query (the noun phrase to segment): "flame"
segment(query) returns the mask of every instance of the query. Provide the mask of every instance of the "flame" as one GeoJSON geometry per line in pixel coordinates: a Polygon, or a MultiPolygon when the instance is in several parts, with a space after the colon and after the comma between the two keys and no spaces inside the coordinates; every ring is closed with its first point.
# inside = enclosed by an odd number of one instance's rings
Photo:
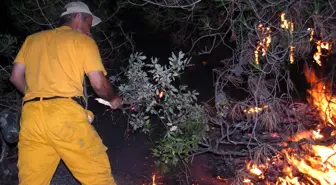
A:
{"type": "Polygon", "coordinates": [[[315,53],[313,57],[316,63],[320,66],[322,66],[321,58],[322,54],[322,49],[326,51],[326,52],[330,52],[330,51],[332,48],[332,44],[331,42],[323,41],[324,42],[320,41],[316,41],[318,42],[315,42],[317,51],[315,53]]]}
{"type": "Polygon", "coordinates": [[[258,43],[256,49],[254,53],[255,53],[255,62],[257,66],[259,63],[259,50],[261,46],[259,42],[258,43]]]}
{"type": "Polygon", "coordinates": [[[267,52],[272,40],[271,35],[271,31],[270,27],[265,27],[261,24],[258,25],[258,29],[261,33],[261,36],[262,40],[260,43],[258,40],[256,48],[254,52],[255,56],[255,62],[258,66],[259,62],[259,53],[261,49],[262,55],[263,56],[265,56],[267,52]]]}
{"type": "MultiPolygon", "coordinates": [[[[288,149],[283,151],[289,164],[293,167],[297,168],[299,172],[305,175],[308,182],[303,182],[299,181],[299,177],[293,177],[293,168],[287,174],[286,179],[279,179],[279,183],[284,184],[288,183],[291,184],[314,184],[327,185],[336,184],[336,143],[328,146],[316,145],[305,144],[301,146],[306,153],[301,155],[300,152],[292,152],[288,149]]],[[[315,85],[308,91],[311,97],[308,101],[317,107],[320,111],[320,115],[324,122],[333,126],[335,126],[332,120],[334,116],[336,108],[335,104],[329,103],[335,98],[326,91],[326,87],[329,84],[326,84],[321,81],[319,81],[313,70],[309,71],[307,66],[305,66],[304,71],[306,78],[308,82],[315,85]]],[[[320,129],[310,131],[312,138],[317,141],[323,139],[324,137],[321,133],[321,129],[320,129]]],[[[306,136],[309,132],[306,132],[306,136]]]]}
{"type": "Polygon", "coordinates": [[[310,31],[310,41],[312,41],[314,36],[314,32],[315,34],[314,29],[310,28],[308,28],[308,31],[310,31]]]}
{"type": "Polygon", "coordinates": [[[164,96],[164,91],[162,90],[160,90],[158,94],[158,97],[161,98],[164,96]]]}
{"type": "Polygon", "coordinates": [[[259,112],[268,108],[268,107],[269,106],[265,105],[261,107],[252,107],[244,110],[245,113],[250,114],[254,114],[259,112]]]}
{"type": "Polygon", "coordinates": [[[246,163],[246,169],[250,176],[243,178],[243,184],[253,185],[258,183],[269,185],[336,185],[336,143],[322,145],[313,143],[321,143],[331,137],[336,135],[335,125],[332,119],[335,119],[336,109],[336,105],[333,103],[336,99],[327,90],[331,85],[322,81],[320,81],[313,70],[309,71],[307,66],[304,67],[304,73],[308,82],[312,84],[312,88],[307,91],[311,97],[307,100],[319,110],[321,119],[321,124],[318,125],[316,129],[309,130],[296,134],[288,139],[289,142],[298,143],[300,147],[288,147],[281,150],[277,155],[270,159],[268,159],[266,164],[255,164],[250,161],[246,163]],[[280,170],[274,180],[270,181],[269,176],[269,172],[268,170],[272,168],[280,170]],[[329,133],[331,135],[324,135],[323,128],[333,128],[334,130],[329,133]],[[303,138],[314,142],[306,142],[300,143],[303,138]]]}
{"type": "Polygon", "coordinates": [[[294,49],[295,47],[291,45],[290,48],[290,64],[293,64],[294,62],[294,49]]]}
{"type": "MultiPolygon", "coordinates": [[[[308,67],[306,66],[305,65],[304,72],[304,73],[308,82],[312,85],[313,85],[313,89],[307,90],[311,97],[307,102],[311,103],[320,109],[320,115],[324,122],[328,124],[333,124],[331,125],[336,126],[332,119],[336,114],[336,104],[332,102],[336,102],[336,97],[333,97],[326,89],[326,85],[323,81],[319,81],[317,76],[316,76],[314,71],[309,71],[308,67]]],[[[331,86],[328,83],[327,86],[331,86]]]]}
{"type": "MultiPolygon", "coordinates": [[[[261,42],[258,41],[254,52],[255,60],[255,64],[258,65],[259,65],[259,54],[261,48],[262,56],[265,56],[270,45],[272,40],[271,35],[271,31],[270,27],[265,27],[261,24],[259,24],[257,28],[261,32],[261,36],[262,40],[261,42]]],[[[283,11],[280,16],[281,22],[281,28],[289,30],[292,32],[294,31],[294,23],[291,21],[285,19],[285,14],[283,11]]],[[[294,46],[291,45],[289,49],[290,49],[290,53],[289,57],[290,59],[290,63],[293,64],[294,62],[294,46]]],[[[312,34],[314,33],[312,32],[311,32],[312,34]]]]}
{"type": "Polygon", "coordinates": [[[317,41],[316,44],[317,53],[316,51],[313,57],[316,63],[320,66],[322,66],[321,59],[320,61],[322,53],[321,46],[321,41],[317,41]]]}
{"type": "Polygon", "coordinates": [[[252,164],[251,160],[249,163],[248,161],[246,168],[247,166],[247,168],[250,172],[252,174],[256,176],[260,179],[264,179],[265,178],[262,171],[261,172],[261,168],[260,170],[257,166],[258,165],[252,164]]]}
{"type": "Polygon", "coordinates": [[[227,182],[228,180],[228,179],[218,176],[217,175],[216,179],[223,182],[227,182]]]}
{"type": "Polygon", "coordinates": [[[283,11],[280,16],[281,20],[281,24],[280,26],[281,28],[290,30],[292,33],[294,30],[294,23],[290,21],[285,19],[285,14],[283,11]]]}
{"type": "Polygon", "coordinates": [[[155,181],[156,177],[155,173],[152,177],[152,185],[157,185],[155,181]]]}

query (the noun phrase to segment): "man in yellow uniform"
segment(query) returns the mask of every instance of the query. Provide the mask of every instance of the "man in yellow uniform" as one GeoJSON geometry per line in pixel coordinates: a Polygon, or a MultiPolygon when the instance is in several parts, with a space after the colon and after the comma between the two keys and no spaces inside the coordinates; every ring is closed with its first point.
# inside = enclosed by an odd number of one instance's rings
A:
{"type": "Polygon", "coordinates": [[[98,48],[95,42],[90,36],[90,28],[101,22],[99,18],[93,15],[85,4],[81,2],[72,2],[65,6],[66,11],[61,14],[62,26],[57,28],[29,35],[22,46],[14,62],[10,80],[19,91],[24,94],[22,111],[20,123],[20,130],[18,148],[19,185],[45,185],[49,184],[61,158],[75,177],[84,185],[116,185],[112,175],[109,160],[106,152],[107,148],[103,144],[101,139],[89,122],[87,112],[76,100],[83,98],[83,83],[84,75],[87,75],[92,86],[98,96],[110,102],[113,109],[119,108],[122,103],[120,97],[115,95],[106,77],[106,71],[102,63],[98,48]]]}

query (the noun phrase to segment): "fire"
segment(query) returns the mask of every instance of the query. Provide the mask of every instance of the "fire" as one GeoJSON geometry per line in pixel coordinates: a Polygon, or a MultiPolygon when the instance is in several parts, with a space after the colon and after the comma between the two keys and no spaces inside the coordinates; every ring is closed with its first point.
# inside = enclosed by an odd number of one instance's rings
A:
{"type": "Polygon", "coordinates": [[[316,44],[316,48],[317,50],[314,55],[313,57],[316,63],[320,66],[322,66],[321,57],[322,55],[323,57],[322,50],[322,49],[326,51],[326,52],[330,52],[331,48],[332,48],[332,44],[331,42],[323,41],[324,42],[320,41],[318,41],[314,44],[316,44]]]}
{"type": "Polygon", "coordinates": [[[322,66],[321,61],[320,59],[322,54],[321,45],[321,41],[317,41],[316,44],[317,53],[316,51],[314,55],[315,56],[313,56],[316,63],[320,66],[322,66]]]}
{"type": "Polygon", "coordinates": [[[255,55],[255,62],[258,66],[259,62],[259,53],[261,49],[262,55],[263,56],[265,56],[268,49],[271,43],[271,31],[270,27],[265,27],[261,24],[258,25],[258,29],[261,33],[261,40],[263,41],[259,42],[258,40],[257,45],[254,53],[255,55]]]}
{"type": "Polygon", "coordinates": [[[157,176],[158,175],[154,174],[152,175],[152,179],[150,184],[146,183],[147,184],[141,184],[144,185],[158,185],[163,183],[159,183],[155,182],[157,181],[157,176]]]}
{"type": "Polygon", "coordinates": [[[268,108],[268,107],[269,106],[265,105],[261,107],[252,107],[244,110],[245,113],[250,114],[254,114],[259,112],[268,108]]]}
{"type": "Polygon", "coordinates": [[[246,167],[247,167],[248,170],[249,168],[250,173],[256,176],[260,179],[264,179],[265,178],[262,171],[257,167],[257,165],[251,163],[253,162],[248,162],[246,167]]]}
{"type": "MultiPolygon", "coordinates": [[[[258,41],[254,52],[255,62],[256,65],[259,65],[259,53],[261,49],[262,55],[263,56],[265,56],[272,41],[271,35],[271,31],[270,27],[266,27],[261,24],[259,24],[257,28],[261,33],[261,41],[258,41]]],[[[290,30],[292,33],[294,30],[294,24],[293,22],[286,19],[285,18],[285,13],[282,12],[280,16],[281,20],[281,24],[280,27],[284,29],[290,30]]],[[[289,48],[290,52],[289,56],[290,62],[292,65],[294,62],[294,46],[291,45],[289,48]]],[[[312,34],[314,33],[312,32],[311,32],[312,34]]]]}
{"type": "Polygon", "coordinates": [[[161,98],[164,96],[164,91],[162,90],[160,90],[158,94],[158,97],[161,98]]]}
{"type": "Polygon", "coordinates": [[[312,88],[308,90],[310,97],[308,101],[318,109],[321,117],[321,123],[314,129],[300,132],[287,139],[289,141],[282,150],[265,164],[255,164],[251,161],[247,162],[246,168],[249,175],[244,177],[242,183],[248,185],[258,184],[275,185],[336,185],[336,143],[334,142],[324,144],[322,143],[329,140],[334,141],[336,133],[334,121],[336,112],[336,104],[331,102],[336,102],[336,97],[332,96],[327,90],[331,85],[322,81],[320,81],[313,70],[309,71],[305,65],[304,72],[308,82],[312,84],[312,88]],[[274,179],[270,181],[270,174],[274,173],[275,168],[278,172],[274,179]],[[295,143],[299,145],[298,147],[288,147],[289,143],[295,143]],[[308,139],[311,142],[301,142],[308,139]],[[327,132],[328,129],[332,129],[327,132]]]}
{"type": "Polygon", "coordinates": [[[293,64],[294,62],[294,49],[295,47],[291,45],[290,48],[290,64],[293,64]]]}
{"type": "Polygon", "coordinates": [[[308,28],[308,31],[310,31],[310,41],[312,41],[314,37],[314,32],[315,34],[314,29],[310,28],[308,28]]]}
{"type": "Polygon", "coordinates": [[[287,29],[291,31],[294,31],[294,23],[290,21],[285,19],[285,14],[283,11],[280,16],[281,18],[281,28],[287,29]]]}
{"type": "Polygon", "coordinates": [[[257,66],[259,63],[259,50],[261,46],[259,42],[258,43],[256,49],[254,53],[255,53],[255,62],[257,66]]]}
{"type": "MultiPolygon", "coordinates": [[[[312,89],[308,90],[309,95],[310,93],[311,99],[308,99],[308,102],[314,105],[320,109],[320,115],[326,124],[330,124],[334,126],[335,126],[334,122],[332,118],[335,117],[336,113],[336,104],[332,102],[336,102],[336,97],[332,96],[331,93],[326,90],[326,86],[326,85],[323,81],[319,81],[317,77],[314,72],[315,71],[309,71],[307,67],[305,65],[304,72],[308,82],[314,86],[312,89]]],[[[331,85],[327,85],[329,88],[330,86],[331,85]]]]}
{"type": "Polygon", "coordinates": [[[152,185],[157,185],[155,181],[156,176],[155,173],[152,177],[152,185]]]}

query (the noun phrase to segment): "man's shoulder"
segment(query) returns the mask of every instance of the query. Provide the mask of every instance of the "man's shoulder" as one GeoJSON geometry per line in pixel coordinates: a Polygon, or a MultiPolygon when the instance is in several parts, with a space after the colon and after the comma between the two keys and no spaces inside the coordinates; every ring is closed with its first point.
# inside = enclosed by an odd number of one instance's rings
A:
{"type": "Polygon", "coordinates": [[[92,46],[96,47],[98,45],[97,44],[93,38],[85,34],[83,34],[79,32],[66,27],[59,27],[53,29],[45,30],[32,34],[27,37],[27,39],[35,40],[39,40],[42,38],[47,38],[51,36],[52,37],[57,33],[58,33],[60,37],[57,37],[60,39],[66,42],[71,42],[78,46],[82,47],[82,46],[86,48],[87,47],[92,47],[92,46]]]}
{"type": "Polygon", "coordinates": [[[62,27],[57,27],[52,29],[44,30],[34,33],[28,36],[29,37],[43,37],[53,35],[57,33],[63,36],[67,36],[78,39],[86,40],[90,38],[90,37],[77,31],[73,30],[72,29],[65,26],[60,26],[62,27]]]}
{"type": "Polygon", "coordinates": [[[34,38],[48,35],[48,34],[52,33],[53,30],[49,29],[51,30],[44,30],[34,33],[31,34],[26,37],[33,38],[34,38]]]}

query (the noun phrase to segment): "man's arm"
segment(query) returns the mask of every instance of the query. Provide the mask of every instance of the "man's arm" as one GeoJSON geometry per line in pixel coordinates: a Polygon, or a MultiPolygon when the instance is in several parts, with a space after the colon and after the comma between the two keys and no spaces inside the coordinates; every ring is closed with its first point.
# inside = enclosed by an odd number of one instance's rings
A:
{"type": "Polygon", "coordinates": [[[116,94],[113,90],[111,85],[108,81],[106,77],[104,75],[102,71],[93,71],[88,73],[87,73],[90,83],[94,90],[97,94],[100,97],[108,101],[111,101],[116,94]]]}
{"type": "Polygon", "coordinates": [[[20,63],[15,62],[13,66],[13,68],[10,77],[10,81],[24,96],[25,94],[26,81],[25,78],[25,65],[20,63]]]}

